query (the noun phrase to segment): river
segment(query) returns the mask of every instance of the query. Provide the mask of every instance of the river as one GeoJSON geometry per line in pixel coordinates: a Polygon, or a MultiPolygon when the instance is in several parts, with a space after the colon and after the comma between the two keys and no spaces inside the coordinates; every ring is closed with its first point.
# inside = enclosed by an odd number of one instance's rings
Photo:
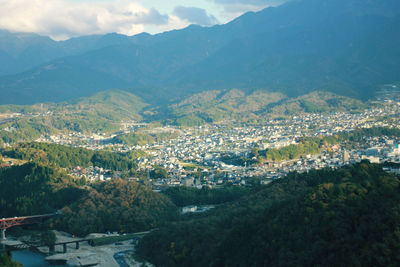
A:
{"type": "MultiPolygon", "coordinates": [[[[12,254],[12,259],[17,262],[21,263],[25,267],[67,267],[70,265],[52,265],[46,262],[45,260],[45,256],[39,253],[34,252],[29,250],[22,250],[18,251],[13,251],[12,254]]],[[[129,266],[125,261],[123,256],[131,251],[125,251],[123,252],[115,253],[114,258],[121,267],[129,267],[129,266]]]]}
{"type": "Polygon", "coordinates": [[[127,264],[124,257],[126,254],[132,252],[130,251],[123,251],[125,252],[120,252],[115,254],[114,257],[114,258],[120,266],[121,267],[129,267],[129,264],[127,264]]]}
{"type": "MultiPolygon", "coordinates": [[[[21,263],[25,267],[60,267],[60,265],[53,265],[50,264],[45,261],[45,256],[39,253],[34,252],[29,250],[23,250],[19,251],[13,251],[12,254],[12,259],[17,262],[21,263]]],[[[65,267],[68,267],[68,265],[61,265],[61,266],[65,267]]]]}

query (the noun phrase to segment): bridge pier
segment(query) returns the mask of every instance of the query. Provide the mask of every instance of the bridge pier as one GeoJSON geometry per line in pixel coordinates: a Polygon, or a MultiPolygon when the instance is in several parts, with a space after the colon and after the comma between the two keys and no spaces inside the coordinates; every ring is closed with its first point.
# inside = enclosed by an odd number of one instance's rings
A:
{"type": "Polygon", "coordinates": [[[6,229],[1,229],[1,234],[0,241],[2,241],[6,240],[6,236],[5,232],[6,234],[6,229]]]}
{"type": "Polygon", "coordinates": [[[80,246],[79,247],[79,242],[76,242],[76,249],[78,250],[80,246]]]}
{"type": "Polygon", "coordinates": [[[67,253],[67,244],[63,244],[63,253],[67,253]]]}
{"type": "Polygon", "coordinates": [[[55,247],[56,246],[53,245],[49,246],[49,253],[50,255],[54,255],[55,253],[55,247]]]}

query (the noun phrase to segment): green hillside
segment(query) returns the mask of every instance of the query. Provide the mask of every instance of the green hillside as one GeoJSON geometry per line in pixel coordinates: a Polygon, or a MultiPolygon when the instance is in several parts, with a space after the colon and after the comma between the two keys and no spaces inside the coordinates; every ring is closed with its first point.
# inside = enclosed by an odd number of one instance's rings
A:
{"type": "Polygon", "coordinates": [[[25,165],[0,168],[0,218],[9,217],[42,214],[53,212],[74,201],[82,195],[82,190],[79,189],[71,177],[59,170],[53,168],[47,167],[33,163],[23,164],[25,165]]]}
{"type": "Polygon", "coordinates": [[[133,182],[128,182],[117,178],[108,182],[94,184],[93,186],[78,187],[74,180],[59,168],[45,166],[34,163],[28,163],[20,166],[0,168],[0,218],[41,214],[53,212],[62,209],[62,214],[51,220],[47,226],[60,230],[64,230],[77,235],[84,235],[94,232],[118,231],[123,232],[135,232],[153,229],[177,218],[179,209],[166,197],[158,194],[145,187],[133,182]]]}
{"type": "Polygon", "coordinates": [[[128,154],[121,154],[108,151],[95,151],[82,148],[75,148],[61,145],[44,143],[32,142],[34,143],[22,143],[10,148],[4,150],[3,154],[13,158],[35,162],[44,165],[56,166],[64,168],[72,168],[78,166],[84,167],[95,166],[118,171],[136,169],[136,163],[129,157],[134,153],[128,154]]]}
{"type": "MultiPolygon", "coordinates": [[[[53,103],[45,103],[25,106],[11,105],[0,106],[0,115],[4,116],[14,113],[20,113],[24,115],[10,119],[0,119],[0,138],[3,142],[10,143],[29,141],[35,140],[42,135],[48,135],[72,132],[81,132],[87,134],[99,132],[111,133],[119,130],[121,121],[159,121],[180,126],[195,126],[229,120],[245,122],[261,122],[266,119],[305,113],[326,113],[340,111],[357,111],[367,107],[365,103],[358,100],[321,91],[314,92],[294,98],[289,97],[281,93],[262,90],[248,91],[234,89],[230,90],[223,90],[205,91],[179,100],[174,103],[166,101],[158,105],[148,105],[140,98],[126,91],[117,90],[102,92],[89,97],[57,104],[53,103]]],[[[118,136],[114,141],[125,144],[143,144],[177,136],[179,133],[151,133],[143,131],[118,136]]]]}
{"type": "Polygon", "coordinates": [[[97,184],[88,190],[87,195],[64,208],[63,210],[63,216],[55,221],[56,228],[78,235],[83,236],[95,232],[117,231],[120,232],[136,232],[148,230],[158,227],[169,221],[176,219],[178,215],[178,209],[167,197],[157,194],[150,189],[139,184],[118,179],[110,182],[97,184]]]}
{"type": "Polygon", "coordinates": [[[147,106],[141,99],[134,95],[125,91],[116,90],[99,93],[87,98],[81,98],[75,101],[59,103],[46,103],[27,106],[7,105],[0,106],[0,113],[6,114],[17,113],[22,113],[25,115],[9,120],[0,121],[0,138],[5,142],[9,143],[35,140],[42,135],[48,135],[62,133],[67,133],[70,131],[86,133],[106,132],[107,133],[114,132],[120,130],[120,121],[137,121],[142,119],[140,113],[143,108],[147,106]]]}
{"type": "Polygon", "coordinates": [[[142,109],[148,105],[141,99],[135,95],[126,91],[118,90],[112,90],[98,93],[93,96],[79,99],[80,100],[67,102],[66,106],[62,106],[63,110],[71,110],[71,112],[76,112],[85,115],[90,115],[114,121],[127,120],[141,120],[142,118],[140,114],[139,114],[142,109]]]}
{"type": "Polygon", "coordinates": [[[355,111],[359,111],[362,109],[367,107],[367,104],[355,99],[347,97],[341,96],[327,92],[318,91],[303,95],[296,98],[287,99],[284,101],[275,105],[271,105],[268,109],[266,113],[275,116],[288,115],[292,115],[308,113],[318,113],[341,112],[346,111],[350,112],[355,111]]]}
{"type": "Polygon", "coordinates": [[[169,122],[184,126],[191,126],[200,125],[206,123],[217,122],[225,120],[235,120],[251,122],[271,118],[306,113],[325,113],[339,111],[356,111],[366,107],[366,104],[358,100],[347,97],[336,95],[332,93],[319,91],[310,93],[296,98],[290,98],[281,93],[261,90],[250,92],[234,89],[233,90],[217,91],[206,91],[202,93],[196,94],[168,107],[168,112],[169,122]]]}
{"type": "Polygon", "coordinates": [[[232,89],[234,90],[220,91],[208,91],[198,94],[196,94],[176,104],[169,106],[172,117],[175,118],[175,123],[184,125],[196,121],[192,118],[198,118],[198,121],[210,123],[228,119],[251,119],[257,118],[256,113],[261,111],[266,108],[269,104],[275,103],[287,97],[282,94],[263,91],[256,91],[250,94],[246,94],[243,90],[232,89]]]}
{"type": "Polygon", "coordinates": [[[137,252],[140,256],[159,266],[397,266],[400,262],[398,251],[400,247],[400,237],[398,233],[400,228],[400,181],[398,176],[384,172],[382,166],[362,162],[352,166],[347,166],[337,170],[326,169],[302,174],[292,173],[270,184],[260,191],[232,203],[223,205],[205,215],[189,218],[180,222],[171,224],[153,232],[140,241],[137,252]]]}

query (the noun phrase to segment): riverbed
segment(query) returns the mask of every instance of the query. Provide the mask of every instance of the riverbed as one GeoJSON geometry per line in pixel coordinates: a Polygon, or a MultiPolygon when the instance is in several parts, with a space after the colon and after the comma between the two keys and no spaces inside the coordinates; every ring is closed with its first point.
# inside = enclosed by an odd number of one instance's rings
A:
{"type": "MultiPolygon", "coordinates": [[[[12,252],[12,256],[13,260],[22,263],[24,267],[40,267],[81,266],[81,264],[97,264],[98,267],[134,267],[143,266],[143,263],[135,261],[129,254],[135,251],[135,244],[130,240],[123,241],[107,245],[93,247],[86,242],[82,242],[77,250],[74,242],[77,238],[73,237],[69,234],[57,231],[54,231],[56,235],[56,242],[70,242],[72,243],[67,245],[67,253],[62,253],[64,247],[60,246],[56,246],[55,249],[56,254],[46,258],[49,260],[56,261],[63,261],[69,263],[66,265],[56,265],[48,263],[45,259],[48,252],[48,247],[41,247],[40,250],[43,254],[29,250],[15,251],[12,252]]],[[[106,234],[91,234],[87,236],[88,239],[95,238],[104,236],[106,234]]],[[[151,266],[151,264],[144,263],[145,266],[151,266]]]]}

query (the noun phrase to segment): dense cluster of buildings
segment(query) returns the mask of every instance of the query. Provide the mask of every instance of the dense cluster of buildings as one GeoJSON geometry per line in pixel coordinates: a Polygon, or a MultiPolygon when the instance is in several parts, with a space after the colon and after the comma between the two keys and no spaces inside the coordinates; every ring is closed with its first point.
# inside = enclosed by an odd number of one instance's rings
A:
{"type": "Polygon", "coordinates": [[[178,138],[165,142],[143,146],[127,147],[122,149],[141,149],[146,151],[149,156],[137,159],[139,168],[146,169],[158,164],[168,170],[171,177],[163,181],[165,185],[176,185],[181,184],[199,186],[212,186],[227,182],[244,186],[249,177],[263,177],[262,183],[267,183],[272,179],[280,177],[292,171],[303,172],[312,169],[318,169],[327,167],[336,168],[348,163],[352,163],[367,159],[373,162],[381,162],[385,161],[400,162],[400,152],[399,148],[400,136],[389,138],[384,136],[367,138],[354,148],[348,148],[340,144],[331,146],[317,155],[306,155],[300,158],[281,162],[268,162],[261,164],[245,166],[238,166],[228,165],[221,161],[221,155],[228,154],[247,157],[253,148],[265,149],[282,147],[294,144],[302,137],[329,136],[342,132],[350,132],[359,128],[384,127],[399,128],[400,103],[389,102],[379,108],[369,109],[362,113],[352,114],[343,112],[331,114],[305,114],[301,116],[295,116],[288,120],[271,120],[262,125],[238,125],[234,126],[222,124],[202,126],[187,132],[178,138]],[[191,163],[192,168],[187,168],[187,163],[191,163]],[[194,177],[194,173],[202,178],[194,177]],[[382,118],[391,118],[390,120],[382,118]]]}
{"type": "MultiPolygon", "coordinates": [[[[366,110],[362,113],[353,114],[342,112],[330,114],[306,114],[294,116],[287,120],[270,120],[261,125],[229,124],[222,123],[197,127],[184,130],[182,135],[177,138],[150,144],[132,146],[97,141],[111,139],[104,136],[100,138],[86,137],[87,142],[81,142],[81,146],[92,149],[103,149],[107,147],[120,152],[126,152],[138,150],[144,151],[147,155],[136,159],[140,171],[149,174],[155,166],[160,166],[168,172],[168,177],[162,179],[152,180],[148,174],[146,179],[152,183],[154,189],[161,189],[167,186],[177,186],[181,185],[201,187],[206,186],[212,187],[227,183],[239,185],[246,185],[249,178],[258,177],[262,183],[267,183],[292,171],[303,172],[312,169],[319,169],[327,167],[336,168],[346,164],[357,162],[366,159],[372,162],[381,162],[385,161],[400,162],[400,137],[389,138],[384,136],[367,138],[352,149],[340,144],[330,146],[317,155],[305,155],[296,159],[277,162],[267,162],[238,166],[226,164],[220,159],[224,155],[231,155],[237,157],[249,157],[251,150],[255,148],[262,149],[280,148],[297,143],[299,139],[304,137],[329,136],[342,132],[350,132],[358,128],[385,127],[393,128],[399,127],[400,103],[387,102],[380,107],[366,110]]],[[[73,170],[73,175],[77,177],[85,176],[89,181],[110,179],[111,175],[107,176],[96,168],[83,173],[79,170],[73,170]]],[[[136,125],[125,126],[125,132],[136,125]]],[[[130,180],[141,180],[133,176],[130,180]]]]}
{"type": "MultiPolygon", "coordinates": [[[[228,182],[237,185],[246,185],[249,178],[259,177],[262,183],[267,183],[288,173],[294,171],[301,172],[328,167],[336,168],[345,164],[357,162],[365,158],[373,162],[381,162],[385,161],[400,162],[400,136],[389,138],[384,136],[367,138],[362,143],[350,148],[340,144],[330,146],[317,155],[304,155],[299,158],[280,162],[264,161],[258,164],[230,165],[221,160],[222,156],[230,155],[234,157],[252,157],[251,151],[255,148],[261,150],[284,147],[295,144],[303,137],[330,136],[342,132],[350,132],[359,128],[383,127],[398,128],[400,117],[400,102],[386,101],[379,107],[368,109],[361,113],[354,113],[340,112],[329,114],[305,114],[297,115],[285,120],[281,119],[271,119],[257,125],[250,125],[239,123],[220,123],[179,130],[183,133],[177,138],[144,145],[130,145],[114,144],[112,140],[115,135],[109,136],[100,133],[95,135],[87,136],[81,133],[71,133],[63,135],[46,137],[42,141],[84,147],[90,149],[98,150],[107,148],[121,153],[139,150],[145,152],[145,156],[135,159],[140,173],[147,173],[147,181],[151,183],[156,190],[168,186],[177,186],[181,185],[202,187],[207,186],[211,187],[220,185],[228,182]],[[167,171],[168,176],[162,179],[152,180],[149,174],[158,165],[167,171]]],[[[112,177],[109,171],[97,167],[83,168],[77,167],[70,172],[75,177],[85,177],[88,181],[106,180],[112,177]]],[[[120,133],[134,132],[139,129],[147,126],[146,124],[130,123],[124,123],[120,133]]],[[[170,125],[163,130],[175,130],[170,125]]],[[[130,180],[141,180],[136,177],[131,177],[130,180]]]]}
{"type": "Polygon", "coordinates": [[[94,166],[90,166],[86,168],[78,166],[77,166],[71,170],[70,171],[70,175],[75,178],[78,179],[84,178],[87,182],[104,181],[109,180],[113,178],[113,173],[109,170],[100,167],[94,166]]]}

